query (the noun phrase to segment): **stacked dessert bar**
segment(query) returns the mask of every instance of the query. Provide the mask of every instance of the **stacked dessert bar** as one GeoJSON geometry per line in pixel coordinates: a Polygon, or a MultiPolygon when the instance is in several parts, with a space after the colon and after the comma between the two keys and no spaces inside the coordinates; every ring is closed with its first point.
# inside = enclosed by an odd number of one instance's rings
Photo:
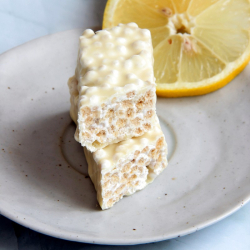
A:
{"type": "Polygon", "coordinates": [[[110,29],[97,31],[96,33],[89,29],[85,30],[80,39],[76,70],[74,76],[69,79],[68,83],[71,103],[70,114],[77,126],[75,138],[83,146],[88,165],[88,172],[97,192],[97,199],[102,209],[107,209],[122,198],[144,188],[147,184],[153,181],[156,176],[160,174],[167,165],[167,145],[156,114],[156,107],[155,80],[153,72],[153,52],[150,31],[145,29],[141,29],[133,22],[128,24],[122,24],[110,29]]]}

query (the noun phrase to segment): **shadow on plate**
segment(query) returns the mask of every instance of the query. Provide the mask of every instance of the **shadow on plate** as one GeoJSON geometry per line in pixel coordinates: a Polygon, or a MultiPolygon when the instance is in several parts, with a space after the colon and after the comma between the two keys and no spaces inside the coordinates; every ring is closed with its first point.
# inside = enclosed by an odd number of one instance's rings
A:
{"type": "Polygon", "coordinates": [[[63,206],[81,209],[96,210],[100,210],[99,206],[97,206],[96,193],[93,185],[87,173],[87,166],[82,146],[74,139],[75,124],[71,121],[68,111],[62,113],[36,120],[35,119],[24,125],[25,130],[16,134],[19,137],[20,145],[18,152],[12,155],[14,161],[19,164],[14,165],[21,169],[22,174],[18,177],[25,179],[28,188],[37,189],[36,192],[44,199],[51,199],[50,203],[54,201],[63,203],[63,206]]]}

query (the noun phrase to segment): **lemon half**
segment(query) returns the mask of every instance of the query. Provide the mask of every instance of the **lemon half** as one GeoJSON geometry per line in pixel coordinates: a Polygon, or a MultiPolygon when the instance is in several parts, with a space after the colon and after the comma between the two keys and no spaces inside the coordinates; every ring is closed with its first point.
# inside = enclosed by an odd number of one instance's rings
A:
{"type": "Polygon", "coordinates": [[[250,0],[108,0],[104,14],[103,28],[109,28],[122,23],[136,22],[140,28],[146,28],[151,31],[155,62],[154,65],[154,71],[156,79],[158,96],[171,97],[191,96],[205,94],[216,90],[224,86],[243,70],[250,60],[250,0]]]}

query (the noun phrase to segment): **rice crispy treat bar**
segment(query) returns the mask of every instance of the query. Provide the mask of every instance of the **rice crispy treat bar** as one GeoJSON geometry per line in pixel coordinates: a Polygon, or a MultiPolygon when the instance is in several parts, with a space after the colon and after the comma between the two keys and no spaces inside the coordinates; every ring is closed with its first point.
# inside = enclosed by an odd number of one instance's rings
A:
{"type": "Polygon", "coordinates": [[[167,145],[161,129],[158,124],[155,128],[150,130],[143,135],[114,144],[108,146],[93,153],[89,151],[85,146],[84,150],[88,165],[88,171],[97,192],[97,199],[102,209],[108,209],[125,196],[130,195],[143,188],[154,180],[163,170],[167,165],[167,145]]]}
{"type": "Polygon", "coordinates": [[[78,108],[77,123],[77,129],[75,135],[75,139],[80,142],[82,146],[86,146],[91,153],[110,144],[119,142],[128,138],[140,136],[155,126],[156,122],[155,105],[156,101],[155,86],[155,80],[153,72],[153,53],[150,30],[140,29],[134,22],[126,25],[121,24],[116,27],[106,30],[102,30],[95,33],[91,29],[85,30],[80,40],[77,65],[75,77],[69,79],[68,85],[70,89],[74,89],[73,93],[79,92],[79,96],[75,95],[71,96],[72,109],[78,108]]]}

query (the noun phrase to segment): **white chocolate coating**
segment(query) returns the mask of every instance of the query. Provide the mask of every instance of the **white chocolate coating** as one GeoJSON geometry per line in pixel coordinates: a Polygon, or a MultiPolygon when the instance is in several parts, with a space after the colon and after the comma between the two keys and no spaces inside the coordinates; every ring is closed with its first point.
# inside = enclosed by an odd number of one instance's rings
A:
{"type": "Polygon", "coordinates": [[[117,100],[112,104],[112,100],[103,104],[106,108],[103,109],[101,106],[95,106],[91,111],[88,107],[89,116],[88,118],[80,116],[83,114],[78,109],[78,103],[82,101],[86,96],[82,96],[80,101],[77,85],[78,85],[75,75],[69,79],[68,84],[71,96],[70,99],[71,104],[70,113],[71,117],[77,125],[77,128],[75,134],[75,139],[88,148],[91,152],[95,152],[97,149],[102,148],[110,144],[119,142],[130,138],[133,136],[139,136],[148,131],[158,123],[155,111],[155,95],[152,89],[146,89],[144,95],[151,94],[145,99],[142,95],[138,95],[134,92],[133,100],[123,95],[116,98],[117,100]],[[82,139],[83,135],[80,131],[86,131],[87,123],[90,118],[90,121],[97,120],[99,124],[91,124],[91,128],[95,131],[91,133],[87,131],[89,137],[84,140],[82,139]],[[92,143],[101,138],[96,130],[102,131],[105,135],[105,140],[95,145],[92,143]],[[92,113],[100,116],[98,117],[92,118],[92,113]],[[107,117],[109,115],[114,113],[113,118],[107,117]],[[143,101],[144,105],[140,103],[143,101]]]}
{"type": "Polygon", "coordinates": [[[75,138],[84,146],[93,152],[110,144],[136,136],[140,136],[156,124],[155,105],[156,101],[154,76],[153,71],[153,52],[150,33],[149,31],[140,29],[134,22],[126,25],[121,24],[111,29],[97,31],[96,34],[91,30],[86,30],[80,38],[79,50],[75,78],[70,78],[68,83],[71,95],[71,114],[72,118],[78,125],[75,138]]]}
{"type": "Polygon", "coordinates": [[[143,135],[138,137],[133,137],[135,138],[125,140],[118,143],[113,144],[109,145],[102,149],[100,149],[93,153],[93,156],[96,162],[98,162],[102,168],[108,171],[115,167],[119,162],[123,161],[127,158],[131,151],[133,152],[137,150],[141,151],[141,150],[147,146],[154,145],[159,138],[159,137],[163,136],[162,130],[161,129],[159,125],[158,125],[143,135]],[[109,164],[106,163],[109,162],[109,164]]]}
{"type": "Polygon", "coordinates": [[[167,165],[167,145],[163,134],[159,124],[157,126],[142,136],[130,139],[114,144],[108,146],[93,153],[84,148],[85,155],[88,163],[88,171],[97,192],[97,199],[102,209],[107,209],[111,207],[124,196],[133,194],[135,192],[144,188],[156,178],[164,169],[167,165]]]}
{"type": "Polygon", "coordinates": [[[151,85],[155,85],[153,70],[153,54],[150,31],[140,29],[136,24],[132,23],[133,24],[119,24],[119,26],[106,30],[97,31],[96,34],[91,30],[86,30],[80,38],[80,42],[76,72],[76,77],[78,81],[78,90],[81,96],[85,96],[84,100],[81,101],[81,105],[93,106],[94,105],[99,105],[112,95],[118,95],[124,92],[138,91],[151,85]],[[129,75],[133,75],[133,77],[129,77],[129,75]]]}

